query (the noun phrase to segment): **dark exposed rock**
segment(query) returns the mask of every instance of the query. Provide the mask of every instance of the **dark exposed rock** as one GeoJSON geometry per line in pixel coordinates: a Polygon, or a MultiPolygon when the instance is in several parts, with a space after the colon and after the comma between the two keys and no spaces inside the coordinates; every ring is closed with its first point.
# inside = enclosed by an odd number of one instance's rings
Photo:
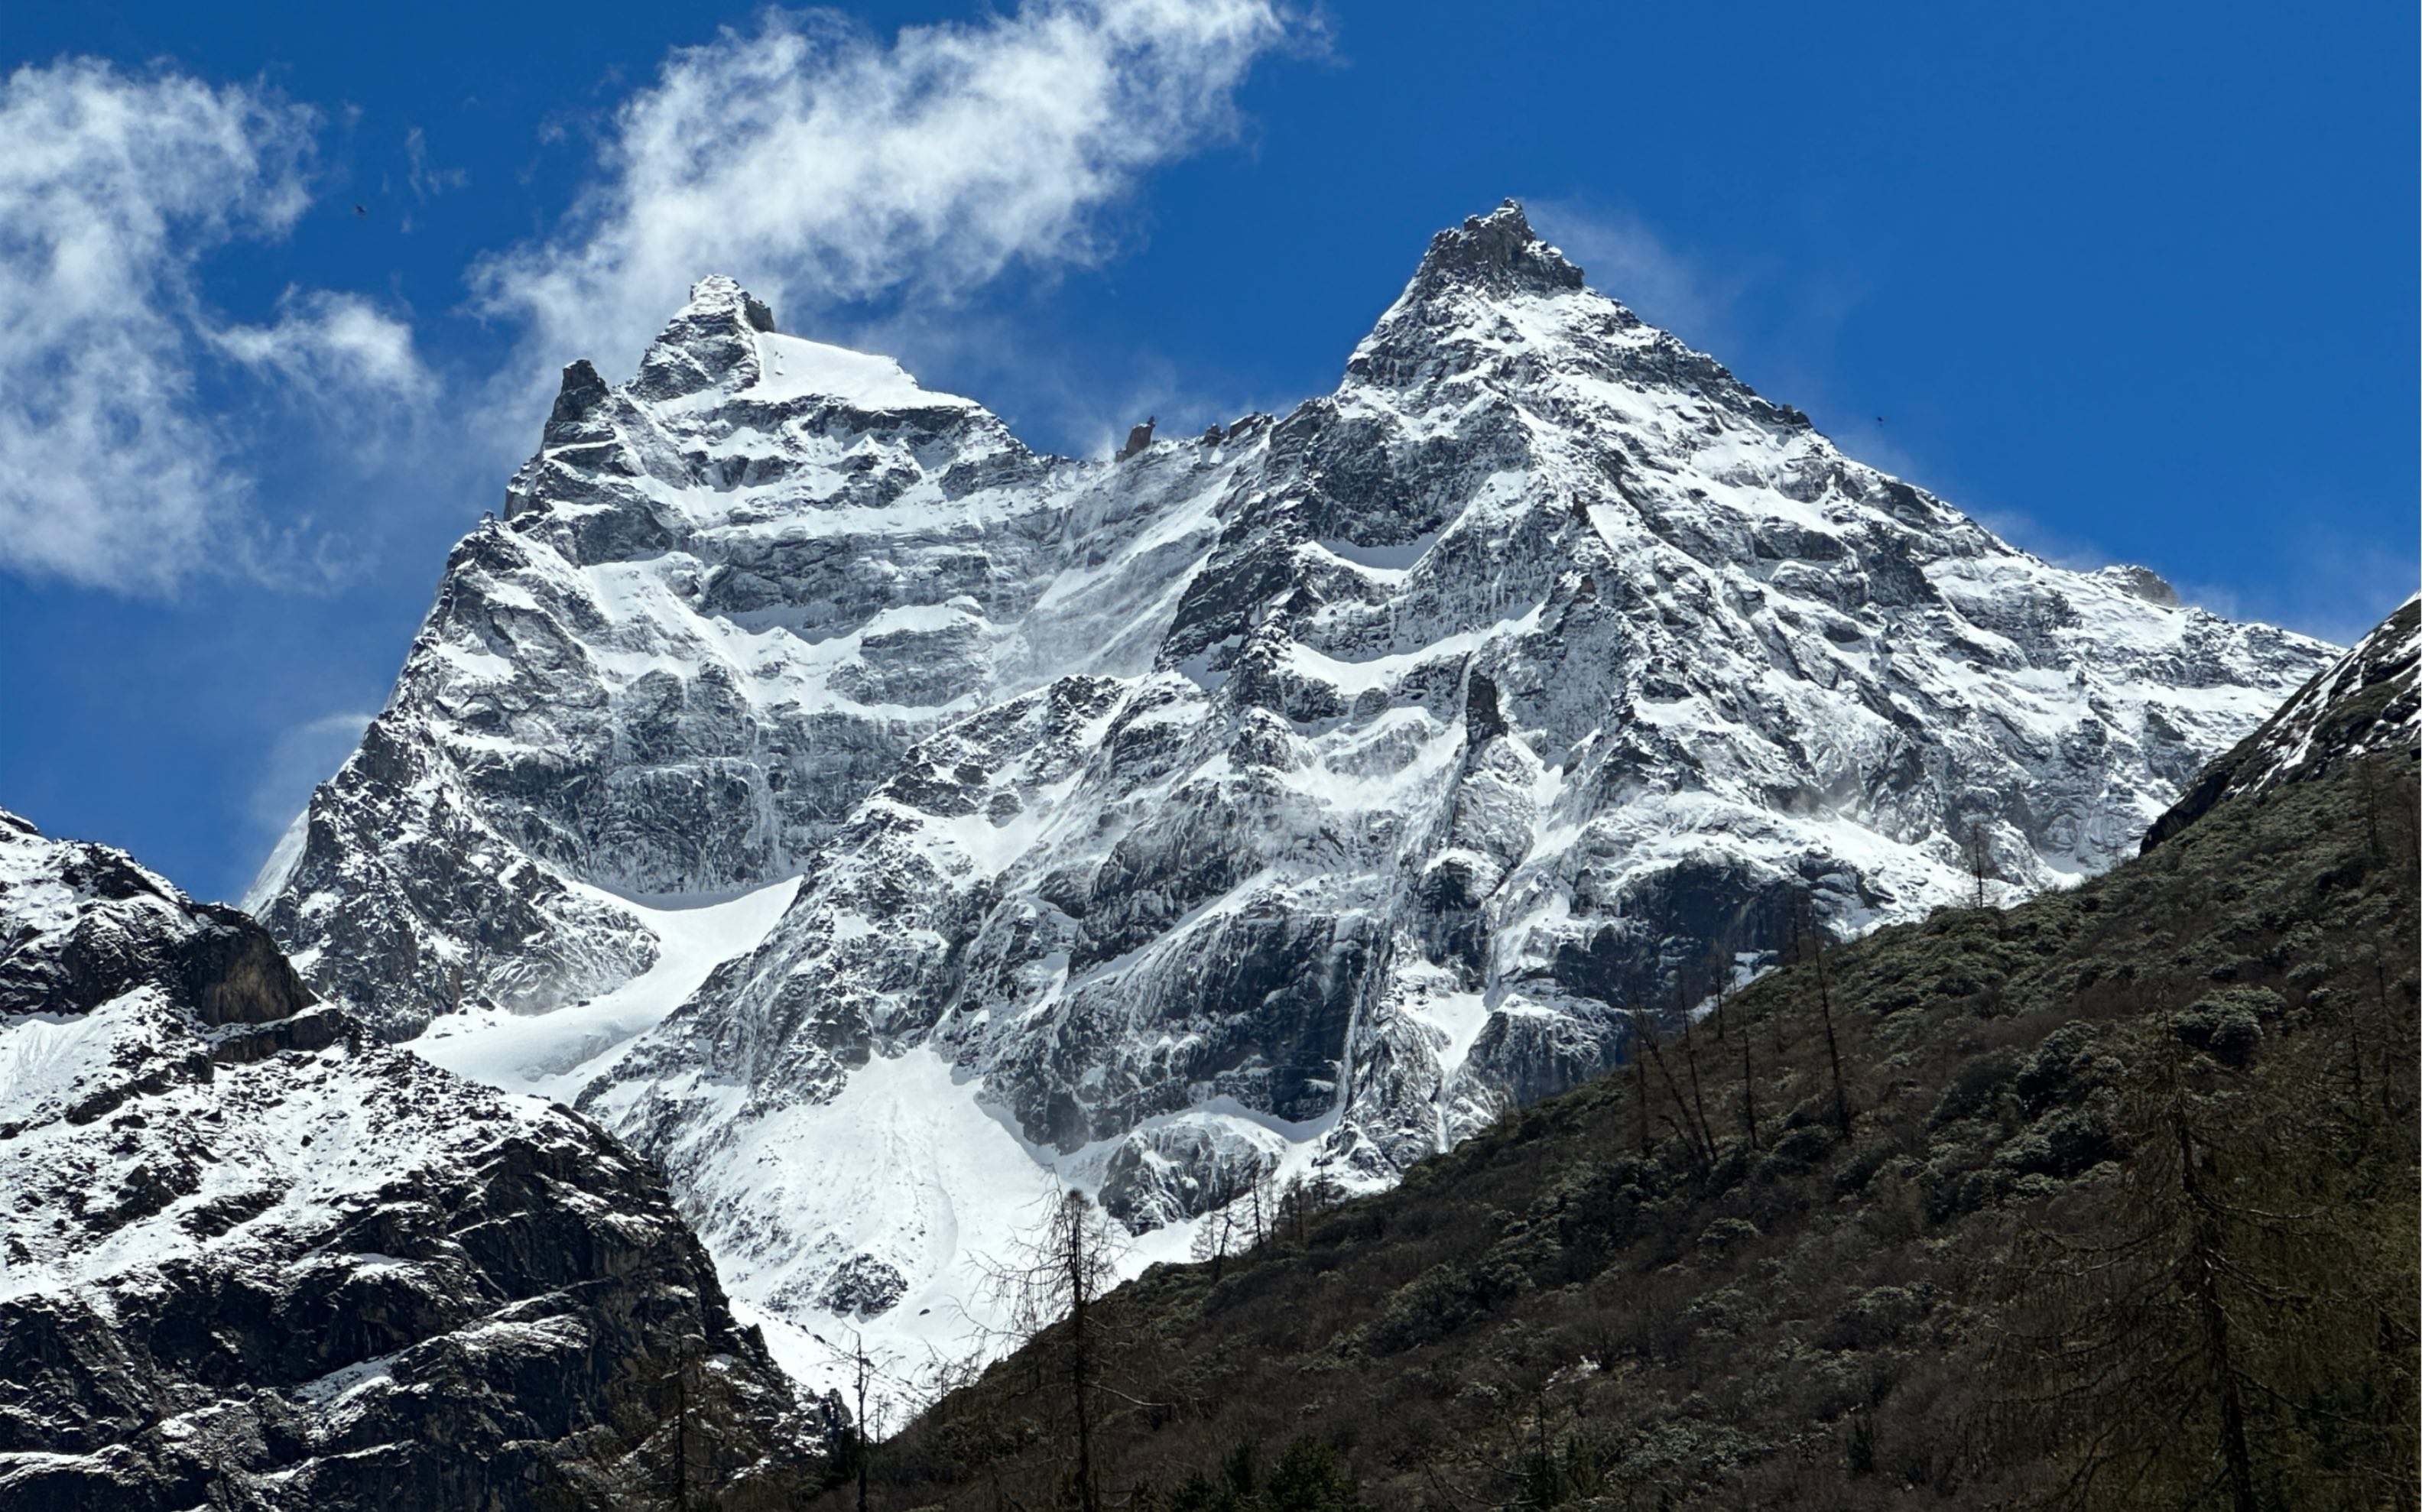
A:
{"type": "Polygon", "coordinates": [[[2422,759],[2422,596],[2407,601],[2339,659],[2320,671],[2254,732],[2200,771],[2180,797],[2147,828],[2140,847],[2147,854],[2224,800],[2255,795],[2283,782],[2315,780],[2368,751],[2398,748],[2422,759]]]}
{"type": "Polygon", "coordinates": [[[1549,292],[1583,287],[1582,271],[1536,238],[1518,202],[1507,200],[1490,215],[1468,217],[1459,229],[1441,231],[1434,237],[1415,279],[1416,286],[1452,282],[1470,284],[1492,292],[1533,291],[1549,292]]]}
{"type": "Polygon", "coordinates": [[[11,1282],[0,1304],[0,1506],[78,1508],[623,1507],[664,1494],[672,1464],[670,1376],[687,1376],[693,1505],[770,1506],[814,1482],[786,1382],[728,1309],[711,1265],[652,1170],[586,1120],[470,1086],[402,1051],[378,1048],[354,1019],[312,999],[260,926],[233,909],[195,904],[114,851],[44,841],[21,820],[0,815],[0,1058],[22,1068],[0,1101],[0,1261],[11,1282]]]}
{"type": "Polygon", "coordinates": [[[817,1298],[818,1305],[840,1316],[874,1317],[893,1308],[906,1289],[906,1280],[897,1269],[872,1255],[860,1253],[841,1264],[817,1298]]]}

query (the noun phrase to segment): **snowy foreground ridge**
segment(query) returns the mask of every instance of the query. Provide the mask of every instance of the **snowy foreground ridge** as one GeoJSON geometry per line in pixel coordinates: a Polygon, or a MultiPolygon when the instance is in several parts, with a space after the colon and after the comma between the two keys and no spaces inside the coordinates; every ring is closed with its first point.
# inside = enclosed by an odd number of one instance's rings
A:
{"type": "Polygon", "coordinates": [[[955,1346],[983,1309],[977,1261],[1009,1243],[1052,1179],[1094,1189],[1151,1256],[1177,1253],[1208,1198],[1257,1172],[1319,1169],[1350,1186],[1377,1185],[1500,1113],[1617,1063],[1635,1012],[1667,1013],[1781,950],[1802,895],[1836,935],[1974,895],[1970,843],[1980,837],[1998,900],[2108,867],[2195,775],[2321,666],[2329,647],[2187,607],[2143,569],[2066,572],[2016,550],[1927,494],[1846,458],[1807,422],[1596,291],[1509,206],[1441,234],[1329,396],[1106,463],[1035,455],[977,403],[922,389],[893,363],[788,337],[730,279],[706,278],[623,386],[576,362],[504,512],[460,543],[387,707],[293,831],[249,900],[312,984],[449,1066],[578,1105],[661,1162],[732,1292],[811,1378],[850,1329],[904,1360],[955,1346]]]}

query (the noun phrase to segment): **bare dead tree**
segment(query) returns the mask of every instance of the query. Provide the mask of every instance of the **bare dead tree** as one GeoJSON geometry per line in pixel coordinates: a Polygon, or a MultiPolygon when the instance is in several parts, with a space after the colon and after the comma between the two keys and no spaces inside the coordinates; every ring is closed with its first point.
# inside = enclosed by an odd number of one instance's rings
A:
{"type": "Polygon", "coordinates": [[[1235,1252],[1244,1217],[1239,1210],[1246,1203],[1250,1183],[1240,1183],[1232,1168],[1219,1167],[1214,1174],[1212,1190],[1205,1196],[1209,1207],[1189,1243],[1189,1255],[1197,1262],[1209,1262],[1211,1281],[1215,1284],[1220,1279],[1226,1259],[1235,1252]]]}
{"type": "Polygon", "coordinates": [[[1851,1133],[1851,1113],[1846,1089],[1831,1001],[1825,943],[1810,895],[1801,892],[1795,910],[1795,933],[1804,926],[1808,939],[1807,953],[1812,962],[1816,981],[1818,1001],[1831,1075],[1834,1123],[1846,1140],[1851,1133]]]}
{"type": "Polygon", "coordinates": [[[2198,1173],[2198,1149],[2181,1103],[2173,1099],[2169,1117],[2178,1145],[2180,1186],[2189,1215],[2190,1240],[2180,1268],[2193,1296],[2221,1412],[2220,1437],[2233,1512],[2257,1512],[2241,1389],[2241,1370],[2232,1347],[2229,1312],[2220,1296],[2216,1273],[2225,1261],[2226,1240],[2220,1207],[2205,1193],[2198,1173]]]}
{"type": "Polygon", "coordinates": [[[1754,1097],[1754,1079],[1752,1058],[1751,1035],[1746,1031],[1738,1037],[1741,1062],[1742,1118],[1749,1147],[1753,1152],[1758,1148],[1757,1117],[1754,1097]]]}
{"type": "Polygon", "coordinates": [[[1652,1153],[1651,1111],[1646,1069],[1646,1058],[1643,1052],[1647,1032],[1644,1015],[1634,1013],[1632,1022],[1635,1043],[1632,1047],[1636,1105],[1638,1116],[1638,1154],[1644,1163],[1652,1153]]]}
{"type": "Polygon", "coordinates": [[[1249,1189],[1247,1219],[1250,1234],[1250,1247],[1257,1250],[1274,1236],[1277,1221],[1279,1191],[1275,1171],[1265,1171],[1255,1177],[1249,1189]]]}
{"type": "Polygon", "coordinates": [[[1708,948],[1706,969],[1712,986],[1712,1004],[1708,1017],[1714,1023],[1719,1043],[1723,1042],[1727,1032],[1724,1015],[1731,976],[1731,965],[1721,946],[1711,943],[1708,948]]]}
{"type": "Polygon", "coordinates": [[[1682,1027],[1681,1035],[1688,1078],[1691,1085],[1691,1104],[1699,1128],[1701,1140],[1712,1162],[1715,1149],[1712,1128],[1706,1110],[1700,1077],[1695,1056],[1691,1003],[1687,988],[1687,978],[1677,974],[1676,990],[1682,1027]]]}
{"type": "Polygon", "coordinates": [[[1073,1429],[1069,1456],[1072,1488],[1079,1512],[1100,1512],[1101,1495],[1093,1444],[1097,1398],[1105,1393],[1106,1342],[1097,1315],[1098,1304],[1116,1283],[1118,1261],[1124,1249],[1124,1236],[1083,1191],[1070,1189],[1058,1195],[1038,1231],[1007,1264],[995,1268],[992,1280],[1006,1306],[1009,1334],[1020,1344],[1051,1339],[1049,1372],[1064,1389],[1073,1429]]]}
{"type": "Polygon", "coordinates": [[[1690,1108],[1663,1056],[1658,1040],[1651,1035],[1646,1041],[1650,1059],[1654,1063],[1674,1105],[1675,1113],[1672,1119],[1683,1135],[1693,1161],[1704,1169],[1713,1158],[1712,1145],[1702,1143],[1702,1131],[1691,1120],[1690,1108]]]}
{"type": "Polygon", "coordinates": [[[869,1418],[869,1394],[873,1370],[873,1362],[865,1351],[862,1334],[852,1329],[852,1360],[855,1417],[852,1424],[857,1512],[866,1512],[868,1505],[870,1468],[873,1447],[869,1418]]]}
{"type": "MultiPolygon", "coordinates": [[[[1713,984],[1711,1016],[1719,1045],[1727,1039],[1733,962],[1719,946],[1709,946],[1708,971],[1713,984]]],[[[1750,1150],[1758,1149],[1750,1028],[1745,1024],[1738,1040],[1741,1078],[1742,1124],[1750,1150]]]]}

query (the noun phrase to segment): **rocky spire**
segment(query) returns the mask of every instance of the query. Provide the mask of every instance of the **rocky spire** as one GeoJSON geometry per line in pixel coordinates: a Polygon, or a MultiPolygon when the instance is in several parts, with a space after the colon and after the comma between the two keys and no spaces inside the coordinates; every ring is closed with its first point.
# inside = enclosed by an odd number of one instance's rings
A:
{"type": "Polygon", "coordinates": [[[1424,293],[1447,287],[1476,288],[1496,294],[1529,292],[1547,294],[1583,287],[1583,271],[1535,234],[1518,202],[1508,198],[1488,215],[1468,217],[1461,226],[1435,234],[1413,281],[1413,292],[1424,293]]]}
{"type": "Polygon", "coordinates": [[[754,334],[774,331],[772,310],[727,276],[716,275],[700,279],[692,289],[688,303],[671,321],[648,351],[630,390],[641,400],[661,401],[718,387],[736,387],[757,380],[762,370],[754,334]]]}
{"type": "MultiPolygon", "coordinates": [[[[1585,292],[1583,271],[1534,233],[1518,203],[1508,198],[1495,211],[1435,234],[1410,282],[1350,357],[1346,370],[1352,377],[1389,384],[1414,379],[1487,360],[1495,350],[1494,339],[1483,335],[1498,323],[1492,306],[1507,298],[1571,296],[1585,292]],[[1444,338],[1457,329],[1484,339],[1456,343],[1444,338]]],[[[1611,299],[1602,302],[1612,320],[1628,327],[1639,324],[1636,317],[1611,299]]]]}

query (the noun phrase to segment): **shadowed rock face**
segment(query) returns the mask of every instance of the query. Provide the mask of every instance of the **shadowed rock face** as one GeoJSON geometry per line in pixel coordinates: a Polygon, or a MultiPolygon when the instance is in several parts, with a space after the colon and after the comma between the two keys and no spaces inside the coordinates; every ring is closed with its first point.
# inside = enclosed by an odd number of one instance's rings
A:
{"type": "Polygon", "coordinates": [[[729,280],[703,281],[628,384],[606,387],[578,365],[508,512],[462,544],[390,704],[266,881],[264,918],[322,993],[390,1004],[389,1033],[466,1000],[539,1010],[629,977],[655,950],[619,897],[727,891],[800,876],[788,916],[590,1085],[579,1103],[660,1161],[741,1294],[809,1323],[862,1255],[905,1278],[894,1320],[960,1295],[935,1234],[973,1233],[985,1193],[923,1189],[877,1199],[801,1120],[915,1055],[948,1066],[951,1098],[998,1112],[1008,1147],[1103,1189],[1137,1226],[1182,1221],[1234,1172],[1294,1159],[1362,1186],[1622,1057],[1633,1021],[1772,961],[1802,894],[1836,936],[1974,895],[1976,857],[1997,899],[2112,865],[2203,764],[2249,731],[2329,654],[2306,638],[2181,607],[2139,570],[2068,573],[2018,552],[1930,495],[1846,458],[1807,422],[1599,292],[1510,205],[1441,233],[1329,396],[1098,463],[1035,456],[977,405],[918,388],[886,361],[763,333],[729,280]]]}
{"type": "Polygon", "coordinates": [[[377,1047],[352,1017],[314,1000],[262,929],[238,911],[196,904],[115,850],[46,841],[21,820],[0,813],[0,1506],[172,1508],[606,1507],[663,1492],[670,1468],[668,1378],[689,1375],[696,1488],[725,1488],[716,1505],[758,1505],[807,1485],[788,1387],[730,1315],[711,1266],[652,1171],[585,1119],[464,1083],[404,1052],[377,1047]]]}
{"type": "Polygon", "coordinates": [[[2414,749],[2422,738],[2422,595],[2410,599],[2347,653],[2320,672],[2262,726],[2202,771],[2178,800],[2148,828],[2141,846],[2147,854],[2225,799],[2254,795],[2285,782],[2315,780],[2368,752],[2392,748],[2414,749]]]}
{"type": "MultiPolygon", "coordinates": [[[[59,847],[53,884],[63,892],[56,920],[19,921],[0,964],[0,1014],[87,1012],[140,983],[158,984],[205,1025],[262,1024],[290,1017],[316,1000],[264,930],[238,910],[183,901],[167,884],[118,853],[98,847],[59,847]]],[[[0,844],[22,848],[39,841],[37,832],[22,819],[0,811],[0,844]]],[[[0,888],[28,889],[39,882],[13,877],[0,879],[0,888]]],[[[9,893],[0,890],[0,910],[9,906],[9,893]]]]}

